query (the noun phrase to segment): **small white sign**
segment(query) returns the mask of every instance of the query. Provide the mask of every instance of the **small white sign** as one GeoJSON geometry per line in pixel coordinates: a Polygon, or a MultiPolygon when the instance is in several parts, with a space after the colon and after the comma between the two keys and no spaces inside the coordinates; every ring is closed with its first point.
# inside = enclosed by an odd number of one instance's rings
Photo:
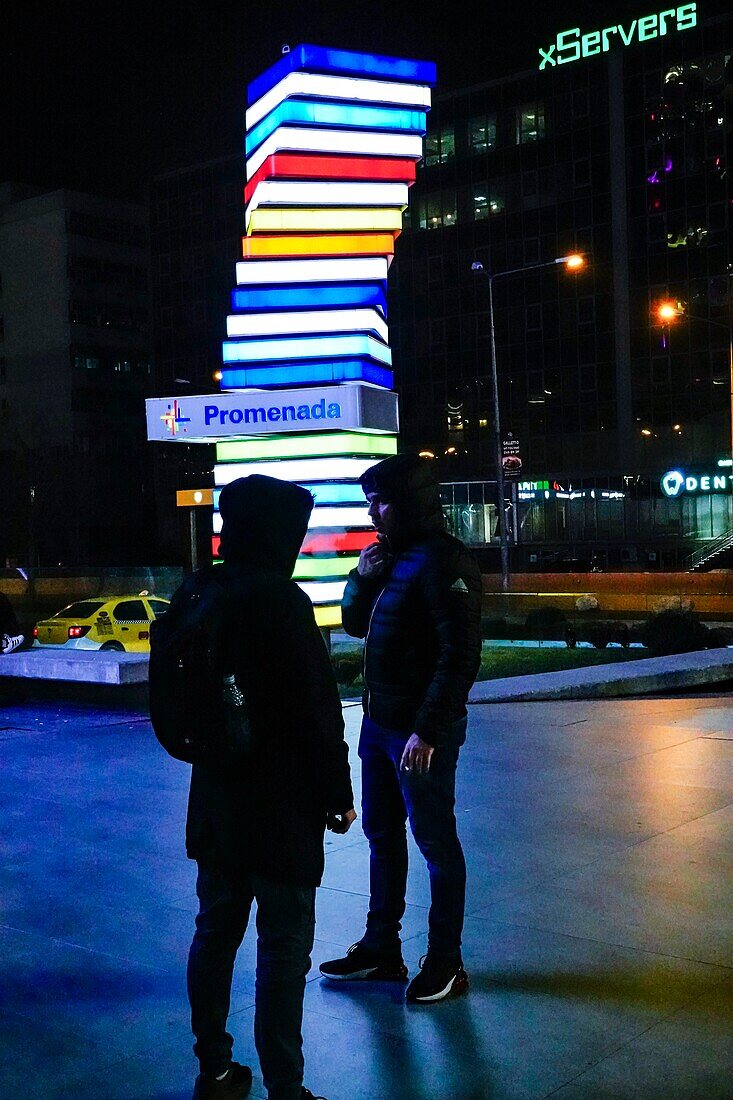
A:
{"type": "Polygon", "coordinates": [[[149,441],[213,443],[225,439],[294,432],[334,430],[360,430],[394,434],[399,431],[397,395],[391,391],[358,383],[346,383],[338,386],[303,388],[295,390],[252,390],[205,395],[154,398],[146,400],[147,436],[149,441]]]}

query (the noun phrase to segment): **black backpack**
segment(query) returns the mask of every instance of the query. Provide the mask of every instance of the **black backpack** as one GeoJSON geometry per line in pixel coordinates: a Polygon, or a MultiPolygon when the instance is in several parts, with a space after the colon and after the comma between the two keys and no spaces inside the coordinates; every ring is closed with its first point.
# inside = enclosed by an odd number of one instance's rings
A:
{"type": "Polygon", "coordinates": [[[222,694],[228,594],[220,566],[200,570],[185,580],[175,593],[167,612],[150,625],[149,704],[151,722],[158,741],[172,757],[190,763],[199,763],[223,755],[226,751],[226,710],[222,694]]]}

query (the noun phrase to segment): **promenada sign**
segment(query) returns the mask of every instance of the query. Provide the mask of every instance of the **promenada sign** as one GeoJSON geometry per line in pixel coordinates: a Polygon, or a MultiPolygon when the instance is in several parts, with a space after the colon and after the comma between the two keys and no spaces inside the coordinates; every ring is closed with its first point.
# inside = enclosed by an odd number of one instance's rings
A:
{"type": "Polygon", "coordinates": [[[192,442],[228,439],[237,434],[252,435],[334,429],[393,433],[398,431],[397,397],[393,392],[366,385],[347,385],[293,390],[232,392],[176,398],[153,398],[146,401],[148,439],[161,441],[192,442]]]}
{"type": "Polygon", "coordinates": [[[697,26],[697,5],[693,2],[634,19],[625,24],[613,24],[601,29],[583,33],[578,26],[559,33],[555,41],[545,49],[539,48],[540,61],[539,70],[576,61],[583,58],[606,52],[618,45],[628,46],[635,42],[644,42],[664,36],[670,32],[687,30],[697,26]]]}

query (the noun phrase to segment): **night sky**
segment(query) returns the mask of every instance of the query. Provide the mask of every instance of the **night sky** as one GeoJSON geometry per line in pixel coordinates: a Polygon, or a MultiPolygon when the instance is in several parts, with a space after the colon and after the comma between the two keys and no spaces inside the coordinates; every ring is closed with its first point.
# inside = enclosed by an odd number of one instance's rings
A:
{"type": "MultiPolygon", "coordinates": [[[[119,0],[116,4],[71,0],[51,5],[30,0],[6,0],[0,44],[0,178],[52,188],[67,187],[121,197],[144,199],[147,181],[155,174],[234,152],[242,146],[247,83],[280,57],[282,45],[306,42],[434,60],[438,66],[438,93],[536,66],[539,46],[546,46],[559,31],[578,24],[585,31],[664,9],[668,5],[639,0],[590,3],[586,0],[547,0],[543,3],[447,2],[401,4],[370,0],[267,2],[256,0],[147,0],[119,0]]],[[[730,0],[699,0],[699,19],[729,10],[730,0]]]]}

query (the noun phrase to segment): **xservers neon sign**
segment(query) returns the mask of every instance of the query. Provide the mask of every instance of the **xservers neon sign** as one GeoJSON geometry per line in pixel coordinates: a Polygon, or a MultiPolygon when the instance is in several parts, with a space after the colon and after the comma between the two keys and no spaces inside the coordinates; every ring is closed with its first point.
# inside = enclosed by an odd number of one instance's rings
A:
{"type": "Polygon", "coordinates": [[[671,32],[691,29],[697,25],[697,3],[687,3],[682,5],[632,20],[627,24],[618,24],[584,33],[577,27],[561,32],[547,49],[539,48],[539,70],[576,61],[583,58],[606,52],[618,45],[628,46],[635,42],[644,42],[664,36],[671,32]]]}

